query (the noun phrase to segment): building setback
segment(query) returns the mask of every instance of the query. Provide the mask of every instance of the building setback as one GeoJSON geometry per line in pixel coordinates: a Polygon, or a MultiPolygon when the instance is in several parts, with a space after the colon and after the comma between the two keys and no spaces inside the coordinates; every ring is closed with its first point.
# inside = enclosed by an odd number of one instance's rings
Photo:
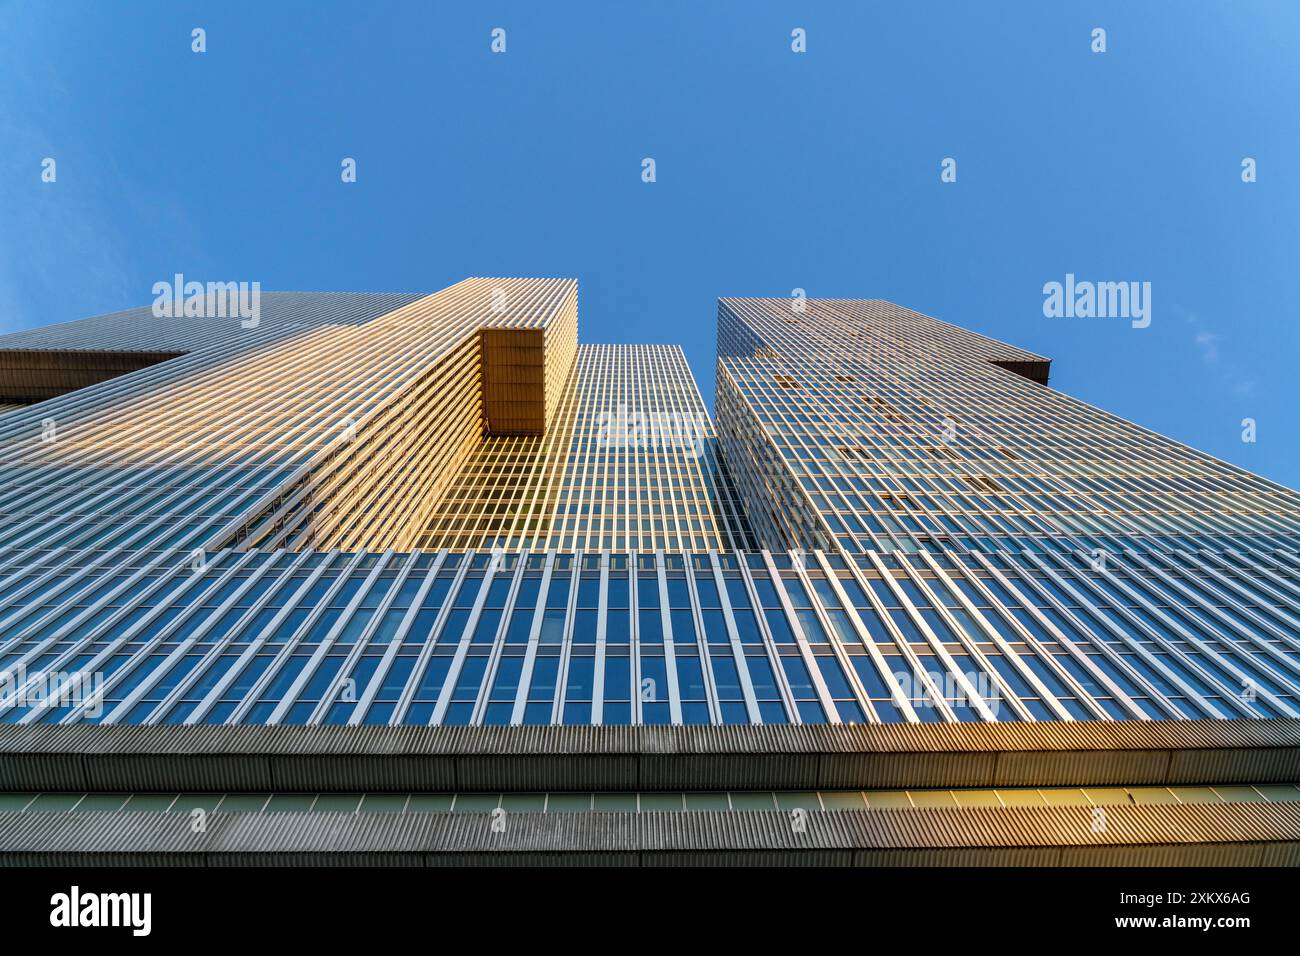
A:
{"type": "Polygon", "coordinates": [[[263,293],[260,319],[156,317],[146,308],[0,337],[0,760],[11,791],[0,795],[0,857],[13,862],[365,861],[982,863],[1297,862],[1300,844],[1300,497],[1291,491],[1047,388],[1049,360],[880,300],[720,299],[715,429],[679,347],[579,344],[577,286],[573,280],[471,278],[432,295],[263,293]],[[200,808],[220,825],[190,835],[181,818],[200,808]]]}

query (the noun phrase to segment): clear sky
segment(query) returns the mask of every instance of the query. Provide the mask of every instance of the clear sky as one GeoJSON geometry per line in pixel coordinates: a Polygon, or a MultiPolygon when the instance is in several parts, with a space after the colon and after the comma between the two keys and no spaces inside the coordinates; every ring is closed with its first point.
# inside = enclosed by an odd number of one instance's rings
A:
{"type": "Polygon", "coordinates": [[[582,340],[681,343],[711,404],[716,298],[728,294],[881,297],[1053,357],[1054,387],[1281,482],[1300,487],[1300,302],[1300,2],[1041,3],[421,2],[54,3],[0,0],[0,332],[149,304],[152,284],[180,272],[195,280],[259,281],[265,290],[435,291],[467,275],[559,275],[579,278],[582,340]],[[1135,330],[1125,318],[1045,318],[1043,286],[1070,273],[1082,280],[1151,282],[1151,326],[1135,330]],[[492,28],[506,29],[506,53],[490,52],[492,28]],[[192,28],[206,29],[207,53],[191,52],[192,28]],[[357,182],[341,182],[342,158],[357,160],[357,182]],[[957,182],[941,183],[941,162],[957,160],[957,182]],[[1092,53],[1092,28],[1106,29],[1106,53],[1092,53]],[[642,183],[643,158],[655,158],[657,182],[642,183]],[[43,158],[56,159],[56,182],[41,182],[43,158]],[[794,28],[806,29],[806,54],[791,51],[794,28]],[[1257,442],[1242,442],[1242,419],[1256,420],[1257,442]],[[1257,182],[1242,182],[1243,158],[1256,160],[1257,182]]]}

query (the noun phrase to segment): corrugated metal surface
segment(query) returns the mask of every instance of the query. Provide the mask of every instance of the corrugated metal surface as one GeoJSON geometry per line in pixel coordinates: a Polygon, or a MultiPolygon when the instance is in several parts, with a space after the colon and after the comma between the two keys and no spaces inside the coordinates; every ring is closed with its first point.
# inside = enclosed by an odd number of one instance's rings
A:
{"type": "Polygon", "coordinates": [[[0,747],[5,753],[50,751],[117,754],[141,745],[171,753],[356,754],[534,755],[539,754],[741,754],[965,752],[1142,749],[1300,748],[1300,719],[1241,720],[936,724],[631,727],[564,726],[508,727],[271,726],[247,725],[145,726],[92,724],[0,726],[0,747]]]}
{"type": "Polygon", "coordinates": [[[1262,783],[1300,779],[1300,720],[1121,722],[955,725],[660,727],[545,727],[127,726],[63,725],[0,726],[0,776],[9,787],[30,790],[495,790],[812,789],[1262,783]]]}
{"type": "MultiPolygon", "coordinates": [[[[1046,867],[1063,865],[1061,848],[989,848],[953,850],[949,849],[861,850],[855,852],[853,865],[867,867],[969,866],[976,867],[1003,866],[1023,866],[1046,867]]],[[[1103,852],[1114,853],[1122,852],[1122,848],[1114,849],[1108,848],[1103,852]]],[[[1189,852],[1185,848],[1177,847],[1175,853],[1189,852]]]]}
{"type": "Polygon", "coordinates": [[[1121,806],[1106,810],[1104,828],[1088,807],[897,809],[806,813],[798,829],[791,814],[767,812],[507,814],[498,833],[492,815],[439,813],[402,815],[325,813],[208,814],[199,833],[189,814],[139,813],[0,813],[0,863],[93,861],[230,864],[241,863],[359,863],[463,865],[487,863],[595,862],[600,863],[816,863],[821,865],[994,863],[1171,865],[1199,861],[1204,865],[1240,865],[1267,860],[1274,865],[1300,864],[1300,807],[1292,804],[1121,806]]]}
{"type": "MultiPolygon", "coordinates": [[[[1046,786],[1071,785],[1078,781],[1122,780],[1132,783],[1162,783],[1169,780],[1171,750],[1117,748],[1108,750],[1076,749],[1032,751],[1003,751],[997,754],[992,778],[995,786],[1046,786]]],[[[1221,781],[1226,750],[1197,751],[1211,755],[1203,768],[1221,781]]]]}

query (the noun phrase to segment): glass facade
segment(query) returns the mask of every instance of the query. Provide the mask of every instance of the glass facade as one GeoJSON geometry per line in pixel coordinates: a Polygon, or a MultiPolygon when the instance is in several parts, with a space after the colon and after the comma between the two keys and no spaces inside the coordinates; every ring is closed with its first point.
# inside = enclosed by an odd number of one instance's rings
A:
{"type": "Polygon", "coordinates": [[[860,556],[870,551],[1099,551],[1117,555],[1131,549],[1173,554],[1180,550],[1300,547],[1300,499],[1294,492],[1044,387],[1049,360],[880,300],[723,299],[719,305],[717,415],[724,456],[737,479],[744,506],[763,546],[775,549],[820,547],[860,556]]]}
{"type": "Polygon", "coordinates": [[[168,321],[130,312],[0,339],[0,352],[102,349],[119,330],[141,349],[184,354],[38,403],[0,412],[0,722],[133,724],[650,725],[1003,722],[1291,717],[1300,715],[1300,506],[1295,493],[1049,390],[1046,359],[877,300],[721,300],[716,432],[678,347],[577,344],[577,285],[567,280],[471,279],[429,297],[301,297],[271,300],[264,328],[133,325],[168,321]]]}
{"type": "Polygon", "coordinates": [[[1300,668],[1292,615],[1299,567],[1239,556],[1185,565],[1144,559],[1098,571],[1063,554],[989,555],[873,554],[869,570],[836,555],[813,551],[806,564],[789,555],[758,552],[531,552],[295,553],[228,550],[197,571],[180,555],[132,555],[109,567],[54,551],[32,552],[25,572],[4,578],[0,670],[13,676],[88,672],[102,677],[102,695],[79,704],[6,689],[0,722],[529,724],[806,723],[877,721],[1151,719],[1296,716],[1300,668]]]}
{"type": "Polygon", "coordinates": [[[581,345],[569,376],[554,425],[545,436],[489,436],[474,454],[440,504],[419,544],[422,548],[589,549],[623,550],[753,548],[753,540],[718,458],[714,429],[680,347],[673,346],[625,345],[581,345]]]}

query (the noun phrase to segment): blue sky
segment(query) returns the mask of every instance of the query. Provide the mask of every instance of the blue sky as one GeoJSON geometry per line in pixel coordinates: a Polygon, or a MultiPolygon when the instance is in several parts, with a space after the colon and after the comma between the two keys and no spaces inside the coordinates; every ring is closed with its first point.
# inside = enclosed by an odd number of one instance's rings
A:
{"type": "Polygon", "coordinates": [[[727,295],[879,296],[1053,357],[1054,387],[1293,487],[1300,486],[1297,264],[1300,260],[1300,3],[577,3],[62,3],[0,1],[0,331],[10,331],[149,303],[152,283],[171,278],[260,281],[263,289],[433,291],[468,275],[565,275],[580,279],[580,333],[585,341],[681,342],[711,404],[716,297],[727,295]],[[1123,319],[1044,317],[1042,285],[1070,274],[1097,281],[1150,281],[1153,323],[1139,330],[1123,319]],[[357,159],[358,182],[340,182],[341,158],[357,159]],[[492,28],[506,28],[507,53],[489,52],[492,28]],[[190,30],[206,28],[208,52],[191,53],[190,30]],[[41,183],[42,158],[57,159],[57,182],[41,183]],[[792,28],[807,30],[807,53],[790,51],[792,28]],[[957,182],[939,181],[943,158],[957,159],[957,182]],[[1107,29],[1107,52],[1090,51],[1092,28],[1107,29]],[[1257,160],[1258,182],[1241,182],[1242,158],[1257,160]],[[656,159],[657,183],[641,182],[642,158],[656,159]],[[1257,442],[1240,440],[1245,417],[1257,420],[1257,442]]]}

